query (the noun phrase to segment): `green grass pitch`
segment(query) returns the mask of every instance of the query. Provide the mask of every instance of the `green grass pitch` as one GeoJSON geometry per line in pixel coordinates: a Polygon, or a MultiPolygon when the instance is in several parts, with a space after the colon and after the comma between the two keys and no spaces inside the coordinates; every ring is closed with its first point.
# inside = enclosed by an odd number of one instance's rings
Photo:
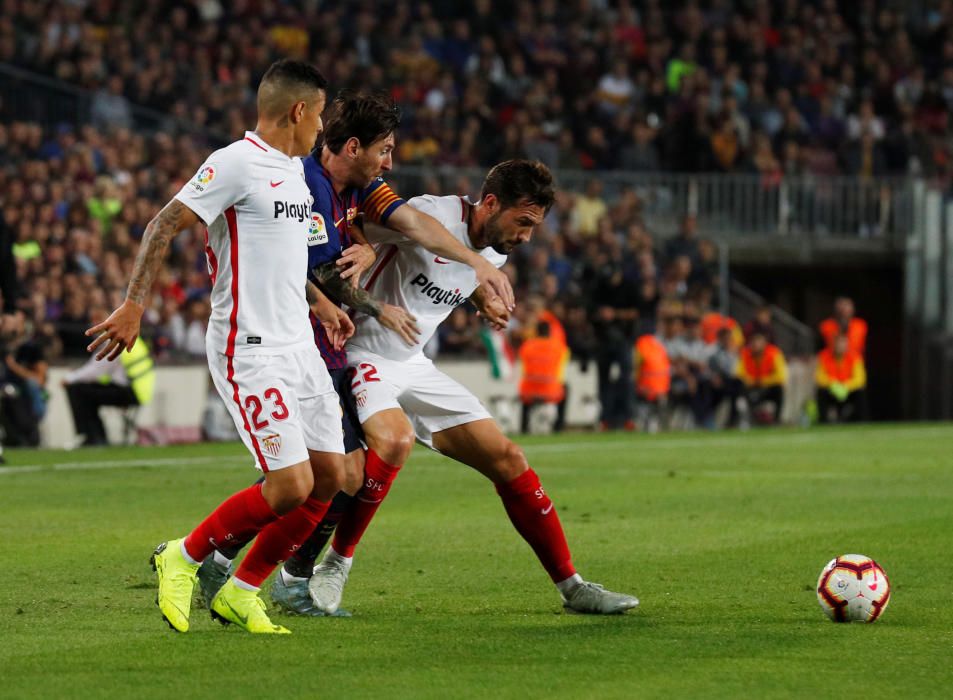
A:
{"type": "Polygon", "coordinates": [[[643,605],[625,616],[601,618],[564,614],[553,588],[526,544],[513,531],[491,486],[476,473],[426,450],[416,450],[358,551],[344,603],[353,619],[277,618],[295,632],[286,638],[264,638],[221,627],[193,608],[192,631],[182,636],[168,630],[154,605],[154,577],[146,562],[155,543],[181,535],[230,493],[254,479],[251,460],[239,445],[35,452],[7,451],[9,466],[0,471],[0,697],[249,697],[498,698],[865,697],[948,697],[953,687],[953,426],[926,425],[687,435],[580,435],[522,440],[528,456],[557,506],[581,574],[608,587],[637,593],[643,605]],[[814,585],[821,568],[835,555],[855,552],[874,557],[890,576],[894,595],[881,620],[872,625],[837,625],[826,620],[815,599],[814,585]]]}

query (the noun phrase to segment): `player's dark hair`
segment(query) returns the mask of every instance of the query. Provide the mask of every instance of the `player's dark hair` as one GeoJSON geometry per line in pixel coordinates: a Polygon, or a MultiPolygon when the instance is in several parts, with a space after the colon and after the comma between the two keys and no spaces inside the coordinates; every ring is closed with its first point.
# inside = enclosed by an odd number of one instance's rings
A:
{"type": "Polygon", "coordinates": [[[538,161],[515,159],[502,162],[493,167],[487,175],[482,186],[481,199],[489,194],[495,195],[504,209],[523,203],[539,205],[547,212],[554,203],[555,192],[552,174],[544,164],[538,161]]]}
{"type": "Polygon", "coordinates": [[[274,116],[282,113],[293,104],[310,97],[312,93],[327,90],[329,84],[326,78],[313,66],[305,62],[287,59],[282,59],[274,63],[268,68],[259,85],[258,92],[258,109],[260,114],[274,116]]]}
{"type": "Polygon", "coordinates": [[[324,121],[323,145],[336,155],[350,138],[356,138],[364,148],[394,132],[400,124],[401,112],[390,97],[384,93],[346,90],[338,94],[327,110],[324,121]]]}
{"type": "Polygon", "coordinates": [[[310,88],[314,90],[327,90],[329,83],[316,67],[306,62],[289,59],[282,59],[273,63],[268,69],[262,78],[261,83],[279,82],[287,86],[298,86],[310,88]]]}

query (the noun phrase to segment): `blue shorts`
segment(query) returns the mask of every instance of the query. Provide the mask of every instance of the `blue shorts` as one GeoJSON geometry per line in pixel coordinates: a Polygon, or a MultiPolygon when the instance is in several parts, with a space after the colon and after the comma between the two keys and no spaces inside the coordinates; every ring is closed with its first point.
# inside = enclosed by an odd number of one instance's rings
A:
{"type": "Polygon", "coordinates": [[[328,370],[335,390],[339,397],[342,414],[342,424],[344,443],[344,452],[349,453],[364,446],[362,440],[364,436],[358,416],[355,400],[352,390],[347,368],[328,370]]]}

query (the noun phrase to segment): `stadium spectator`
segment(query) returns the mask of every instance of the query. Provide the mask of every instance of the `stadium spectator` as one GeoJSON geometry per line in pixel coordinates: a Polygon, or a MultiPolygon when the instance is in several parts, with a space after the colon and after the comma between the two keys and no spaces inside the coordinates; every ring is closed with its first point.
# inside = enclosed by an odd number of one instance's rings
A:
{"type": "Polygon", "coordinates": [[[764,336],[768,343],[773,344],[777,342],[773,322],[773,312],[770,304],[763,303],[757,307],[753,316],[743,327],[744,337],[749,342],[754,335],[759,334],[764,336]]]}
{"type": "Polygon", "coordinates": [[[746,345],[741,351],[736,369],[736,375],[743,384],[743,421],[748,416],[753,417],[757,423],[778,424],[782,413],[784,396],[788,375],[786,360],[780,348],[770,343],[763,333],[756,331],[749,337],[746,345]]]}
{"type": "Polygon", "coordinates": [[[697,220],[694,215],[690,214],[683,217],[678,234],[667,241],[665,247],[665,260],[670,263],[680,257],[686,257],[691,265],[698,265],[701,261],[701,256],[699,250],[699,244],[697,236],[697,220]]]}
{"type": "Polygon", "coordinates": [[[634,428],[633,395],[630,382],[633,374],[631,349],[637,333],[638,311],[636,307],[638,290],[632,281],[626,279],[623,273],[621,245],[616,245],[609,251],[604,252],[602,265],[596,272],[591,294],[594,311],[593,327],[596,344],[595,353],[598,375],[598,389],[601,408],[600,424],[603,429],[634,428]]]}
{"type": "Polygon", "coordinates": [[[684,342],[677,366],[680,372],[684,372],[685,379],[693,388],[690,405],[695,427],[713,428],[713,390],[709,362],[716,349],[705,342],[702,336],[701,318],[696,304],[689,302],[683,306],[683,323],[685,327],[684,342]]]}
{"type": "Polygon", "coordinates": [[[571,218],[574,230],[583,238],[595,236],[598,230],[601,221],[608,214],[608,206],[602,197],[603,185],[599,179],[592,179],[587,183],[585,192],[576,196],[571,218]]]}
{"type": "Polygon", "coordinates": [[[0,349],[4,356],[4,366],[0,368],[0,426],[7,445],[36,447],[40,441],[39,425],[46,413],[47,399],[46,388],[48,365],[44,358],[42,344],[37,340],[26,337],[25,328],[14,322],[15,318],[11,314],[5,329],[0,329],[0,349]]]}
{"type": "Polygon", "coordinates": [[[864,357],[865,353],[868,328],[867,322],[855,316],[855,307],[852,299],[842,296],[835,300],[833,316],[822,321],[819,326],[819,331],[825,347],[833,350],[834,342],[838,335],[847,334],[849,349],[864,357]]]}
{"type": "Polygon", "coordinates": [[[835,336],[832,347],[822,349],[817,357],[815,378],[819,420],[823,423],[834,423],[858,421],[866,418],[865,390],[866,386],[866,371],[863,358],[857,351],[850,348],[850,341],[846,334],[841,333],[835,336]]]}
{"type": "Polygon", "coordinates": [[[728,427],[737,426],[739,417],[738,400],[742,395],[743,384],[736,374],[738,363],[738,353],[737,348],[741,345],[737,340],[736,327],[722,326],[717,330],[715,347],[708,361],[712,391],[712,411],[717,413],[719,408],[725,401],[729,402],[730,410],[727,422],[728,427]]]}
{"type": "MultiPolygon", "coordinates": [[[[109,444],[99,411],[100,407],[111,406],[123,408],[146,405],[152,401],[155,384],[155,375],[152,356],[146,343],[140,338],[131,351],[121,353],[117,361],[100,360],[93,356],[84,364],[68,373],[62,382],[67,394],[76,433],[81,439],[80,446],[97,446],[109,444]]],[[[90,317],[90,323],[101,323],[106,317],[106,313],[98,311],[90,317]]]]}
{"type": "MultiPolygon", "coordinates": [[[[519,395],[522,406],[521,419],[521,432],[529,434],[531,413],[539,405],[558,405],[565,400],[565,371],[569,358],[569,350],[564,339],[554,335],[549,322],[540,320],[536,325],[534,337],[527,339],[520,347],[518,353],[522,368],[522,375],[519,387],[519,395]]],[[[554,424],[554,429],[558,431],[562,427],[554,424]]]]}

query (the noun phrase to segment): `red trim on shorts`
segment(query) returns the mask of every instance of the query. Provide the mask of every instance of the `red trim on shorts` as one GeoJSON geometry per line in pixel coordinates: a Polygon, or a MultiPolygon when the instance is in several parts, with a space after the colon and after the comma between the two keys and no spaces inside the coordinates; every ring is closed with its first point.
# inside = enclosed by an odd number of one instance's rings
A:
{"type": "Polygon", "coordinates": [[[266,152],[267,152],[267,149],[257,142],[249,137],[246,136],[244,140],[251,142],[254,145],[260,149],[266,152]]]}
{"type": "Polygon", "coordinates": [[[227,358],[227,379],[233,389],[233,398],[239,409],[245,431],[249,434],[256,455],[260,466],[263,472],[268,473],[267,463],[260,449],[257,439],[252,431],[245,411],[240,399],[238,386],[234,379],[234,371],[233,358],[237,333],[237,315],[239,299],[238,270],[239,257],[238,252],[238,235],[237,218],[234,206],[227,208],[224,213],[229,233],[230,251],[232,308],[229,319],[230,327],[225,354],[227,358]]]}
{"type": "Polygon", "coordinates": [[[384,256],[379,264],[372,274],[364,288],[366,292],[371,288],[384,268],[392,261],[398,252],[398,248],[396,245],[392,244],[388,252],[384,256]]]}

